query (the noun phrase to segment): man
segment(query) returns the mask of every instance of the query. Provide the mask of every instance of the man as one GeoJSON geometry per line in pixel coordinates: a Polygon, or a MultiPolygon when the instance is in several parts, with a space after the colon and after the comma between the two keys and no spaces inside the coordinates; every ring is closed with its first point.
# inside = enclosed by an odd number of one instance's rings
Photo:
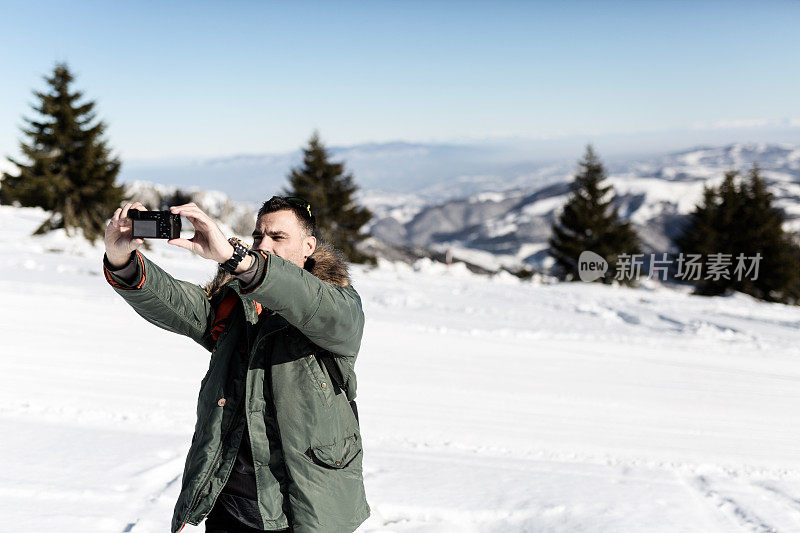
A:
{"type": "Polygon", "coordinates": [[[170,207],[170,212],[186,217],[196,230],[192,239],[173,239],[166,241],[221,264],[215,279],[204,288],[172,277],[137,250],[144,240],[132,238],[129,209],[147,210],[139,201],[117,209],[107,228],[105,238],[104,277],[144,319],[166,330],[187,336],[212,353],[208,372],[201,383],[197,411],[198,417],[172,521],[171,533],[179,532],[186,523],[197,525],[205,518],[207,533],[234,533],[259,531],[326,532],[353,532],[370,514],[363,486],[361,437],[354,402],[356,387],[354,368],[365,323],[360,297],[349,281],[346,263],[336,251],[315,239],[315,221],[309,204],[296,197],[274,197],[264,203],[258,214],[252,250],[246,250],[238,239],[227,240],[213,220],[193,203],[170,207]]]}

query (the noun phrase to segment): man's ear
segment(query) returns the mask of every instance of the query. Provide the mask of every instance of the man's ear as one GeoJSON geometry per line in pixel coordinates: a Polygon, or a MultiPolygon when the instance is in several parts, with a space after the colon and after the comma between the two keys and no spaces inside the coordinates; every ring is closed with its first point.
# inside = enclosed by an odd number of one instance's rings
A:
{"type": "Polygon", "coordinates": [[[314,252],[316,248],[316,237],[312,236],[308,236],[304,238],[304,242],[303,246],[304,250],[304,260],[311,256],[314,252]]]}

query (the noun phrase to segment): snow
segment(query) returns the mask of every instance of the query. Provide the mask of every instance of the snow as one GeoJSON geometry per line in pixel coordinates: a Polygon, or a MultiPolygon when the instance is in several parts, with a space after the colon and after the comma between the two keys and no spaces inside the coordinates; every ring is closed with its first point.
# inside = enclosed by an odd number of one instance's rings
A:
{"type": "Polygon", "coordinates": [[[631,175],[609,177],[607,184],[612,185],[617,193],[638,194],[646,195],[647,201],[636,210],[631,218],[635,222],[646,225],[648,221],[660,213],[664,206],[675,206],[678,213],[683,214],[691,213],[702,196],[704,185],[711,186],[717,186],[722,182],[723,177],[710,178],[704,181],[696,181],[684,183],[667,181],[662,179],[648,178],[631,175]]]}
{"type": "Polygon", "coordinates": [[[0,177],[3,173],[7,173],[15,176],[19,174],[19,169],[12,163],[6,158],[0,157],[0,177]]]}
{"type": "Polygon", "coordinates": [[[393,192],[374,190],[359,190],[359,203],[371,210],[376,218],[390,217],[396,220],[400,223],[406,223],[412,220],[420,211],[424,205],[424,201],[421,197],[411,194],[401,194],[393,192]]]}
{"type": "MultiPolygon", "coordinates": [[[[367,322],[357,367],[367,495],[373,513],[359,532],[655,531],[666,532],[797,531],[800,523],[800,308],[759,302],[747,296],[703,298],[653,282],[640,289],[577,283],[530,283],[503,276],[488,278],[428,261],[413,266],[381,262],[375,270],[353,266],[354,284],[362,296],[367,322]]],[[[138,317],[106,283],[101,273],[102,246],[62,235],[28,237],[47,214],[40,210],[0,206],[0,335],[0,531],[62,532],[167,532],[194,424],[196,395],[209,355],[192,341],[158,329],[138,317]]],[[[202,283],[213,274],[215,264],[159,241],[145,254],[179,278],[202,283]]]]}
{"type": "MultiPolygon", "coordinates": [[[[452,254],[454,259],[466,261],[489,271],[497,271],[505,266],[512,268],[517,266],[519,262],[517,256],[498,254],[473,248],[468,248],[452,242],[446,242],[430,247],[435,250],[444,253],[449,249],[452,254]]],[[[459,268],[464,265],[460,263],[453,263],[450,268],[459,268]]]]}
{"type": "Polygon", "coordinates": [[[468,198],[469,203],[496,202],[501,202],[507,198],[507,194],[498,192],[489,191],[483,192],[473,195],[468,198]]]}
{"type": "Polygon", "coordinates": [[[525,205],[520,211],[523,216],[532,218],[533,217],[544,216],[563,207],[567,198],[563,195],[541,200],[525,205]]]}

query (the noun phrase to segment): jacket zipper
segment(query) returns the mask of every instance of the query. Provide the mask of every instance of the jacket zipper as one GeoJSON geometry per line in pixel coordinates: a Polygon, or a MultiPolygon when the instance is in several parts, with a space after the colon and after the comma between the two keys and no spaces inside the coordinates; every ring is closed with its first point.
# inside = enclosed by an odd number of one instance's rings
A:
{"type": "MultiPolygon", "coordinates": [[[[192,501],[192,503],[187,513],[188,516],[193,512],[199,502],[199,500],[205,486],[216,469],[221,456],[224,443],[232,430],[235,421],[238,414],[238,405],[237,408],[237,412],[228,429],[222,437],[220,441],[220,445],[215,455],[215,457],[211,467],[200,485],[192,501]]],[[[288,327],[288,324],[267,333],[257,343],[253,351],[256,351],[265,338],[288,327]]],[[[240,402],[242,406],[247,398],[243,398],[240,402]]]]}
{"type": "Polygon", "coordinates": [[[237,410],[232,421],[231,422],[229,427],[221,438],[219,448],[216,453],[211,467],[199,487],[193,499],[187,515],[193,511],[199,502],[200,496],[210,478],[218,467],[218,463],[221,458],[223,447],[234,426],[238,416],[239,407],[237,405],[237,410]]]}

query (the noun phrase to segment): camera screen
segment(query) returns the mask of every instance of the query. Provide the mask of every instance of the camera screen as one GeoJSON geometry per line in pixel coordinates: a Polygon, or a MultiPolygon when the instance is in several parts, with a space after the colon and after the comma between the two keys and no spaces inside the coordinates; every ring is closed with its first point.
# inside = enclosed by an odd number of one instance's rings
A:
{"type": "Polygon", "coordinates": [[[135,234],[143,236],[157,236],[157,222],[154,220],[134,220],[135,228],[135,234]]]}

